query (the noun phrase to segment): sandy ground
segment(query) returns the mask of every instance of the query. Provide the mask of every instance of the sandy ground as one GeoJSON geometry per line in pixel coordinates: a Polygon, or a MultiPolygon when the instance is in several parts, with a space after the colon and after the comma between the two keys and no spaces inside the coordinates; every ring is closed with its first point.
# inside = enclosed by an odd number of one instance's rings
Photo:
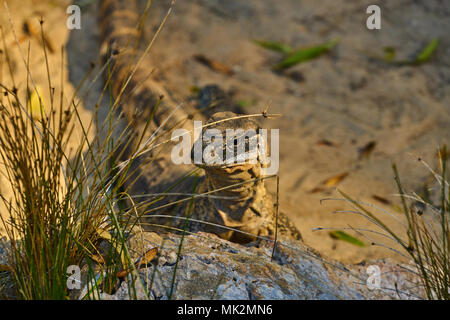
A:
{"type": "MultiPolygon", "coordinates": [[[[408,192],[420,191],[430,173],[415,159],[419,155],[433,166],[437,165],[436,148],[441,144],[449,141],[450,50],[448,34],[450,27],[450,3],[443,1],[381,1],[382,25],[381,30],[367,30],[366,25],[366,8],[373,1],[300,1],[296,0],[268,1],[237,1],[192,0],[177,2],[175,10],[151,52],[151,58],[161,80],[166,84],[177,102],[192,96],[189,88],[215,84],[232,93],[236,101],[255,102],[244,110],[249,113],[261,112],[268,101],[272,101],[271,112],[283,114],[280,118],[263,121],[263,127],[280,129],[280,208],[291,217],[303,234],[305,242],[326,255],[342,261],[355,263],[365,259],[393,255],[389,250],[379,247],[360,248],[331,238],[327,232],[312,232],[314,227],[358,227],[378,230],[363,218],[352,214],[331,214],[335,210],[351,209],[341,202],[325,202],[321,204],[319,199],[339,196],[332,188],[311,192],[322,188],[321,183],[325,180],[340,174],[349,173],[337,186],[357,199],[368,202],[395,213],[392,207],[373,199],[374,195],[398,203],[391,165],[396,162],[408,192]],[[266,50],[254,44],[251,39],[278,41],[297,47],[319,44],[337,37],[341,41],[331,54],[291,68],[284,74],[277,74],[270,68],[280,60],[280,54],[266,50]],[[376,58],[384,56],[383,47],[395,47],[399,59],[411,58],[435,36],[441,39],[438,50],[430,62],[421,66],[398,67],[381,62],[376,58]],[[234,74],[230,76],[210,69],[193,59],[198,53],[234,69],[234,74]],[[370,156],[360,160],[358,151],[372,141],[377,144],[370,156]],[[323,145],[322,140],[331,142],[332,146],[323,145]]],[[[149,40],[171,1],[155,1],[147,21],[147,35],[149,40]]],[[[380,214],[400,233],[403,227],[385,215],[380,214]]]]}
{"type": "MultiPolygon", "coordinates": [[[[381,1],[382,30],[368,30],[365,23],[367,7],[372,1],[339,1],[257,0],[251,1],[229,0],[178,0],[174,10],[149,56],[156,76],[167,88],[175,101],[186,101],[194,105],[198,102],[192,89],[214,84],[230,94],[233,100],[248,105],[243,109],[248,113],[262,112],[268,102],[272,100],[270,112],[283,114],[279,118],[262,121],[263,127],[280,129],[280,209],[291,217],[303,234],[305,242],[327,256],[346,262],[354,263],[378,257],[396,257],[390,250],[377,246],[359,247],[332,239],[326,231],[312,232],[314,227],[356,227],[377,229],[360,216],[349,214],[332,214],[336,210],[350,209],[344,203],[329,201],[320,203],[320,199],[339,196],[334,189],[320,184],[327,179],[342,174],[348,174],[337,186],[357,199],[372,203],[398,215],[391,205],[375,200],[376,195],[398,204],[391,163],[397,163],[406,188],[409,192],[421,190],[430,173],[415,160],[419,155],[433,166],[437,165],[436,150],[439,145],[450,141],[450,115],[448,101],[450,93],[450,43],[447,35],[450,28],[450,3],[443,1],[381,1]],[[266,50],[254,44],[252,39],[280,41],[295,47],[314,45],[338,38],[340,43],[330,54],[294,67],[282,73],[273,72],[271,67],[280,60],[280,54],[266,50]],[[398,59],[411,58],[435,36],[441,39],[438,49],[430,62],[420,66],[394,66],[380,61],[384,47],[395,47],[398,59]],[[198,53],[232,68],[234,74],[228,75],[206,67],[194,58],[198,53]],[[360,157],[359,150],[371,142],[375,142],[375,147],[368,157],[360,157]]],[[[19,27],[24,19],[44,15],[48,31],[57,47],[64,45],[67,51],[64,73],[65,88],[72,91],[89,67],[91,61],[98,61],[98,34],[96,18],[96,1],[82,1],[82,29],[69,32],[65,26],[66,1],[9,1],[9,5],[15,22],[19,27]]],[[[170,0],[157,0],[152,6],[146,24],[146,41],[150,39],[169,6],[170,0]]],[[[84,102],[87,122],[101,86],[99,82],[84,102]]],[[[14,52],[18,77],[25,74],[20,57],[14,52]]],[[[46,73],[36,70],[36,81],[46,87],[46,73]]],[[[35,66],[44,67],[40,49],[32,58],[35,66]]],[[[51,66],[60,65],[59,53],[51,54],[51,66]]],[[[402,229],[400,224],[381,214],[400,233],[402,229]]],[[[2,26],[9,26],[2,6],[0,21],[2,26]]],[[[7,31],[7,43],[16,51],[12,35],[7,31]]],[[[60,79],[60,69],[53,67],[54,79],[60,79]]],[[[36,50],[40,45],[35,38],[30,42],[36,50]]],[[[275,184],[269,183],[270,191],[275,192],[275,184]]]]}

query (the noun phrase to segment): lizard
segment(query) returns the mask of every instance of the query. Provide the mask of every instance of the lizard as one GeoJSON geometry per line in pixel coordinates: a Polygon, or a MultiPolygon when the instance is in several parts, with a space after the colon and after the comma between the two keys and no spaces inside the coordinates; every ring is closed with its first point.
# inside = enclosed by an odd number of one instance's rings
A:
{"type": "MultiPolygon", "coordinates": [[[[285,214],[278,213],[271,196],[266,190],[261,174],[262,164],[259,160],[252,164],[247,161],[224,165],[195,164],[204,171],[199,177],[185,175],[192,170],[192,166],[175,165],[170,159],[170,149],[167,145],[152,150],[147,154],[155,159],[150,168],[144,170],[140,167],[145,160],[140,158],[133,164],[138,172],[134,184],[129,186],[129,192],[135,195],[168,194],[151,205],[145,206],[143,224],[166,226],[180,230],[186,226],[190,232],[203,231],[213,233],[224,239],[240,243],[251,243],[259,236],[274,237],[276,230],[281,236],[301,240],[301,234],[285,214]],[[182,193],[200,195],[193,198],[191,210],[187,211],[190,201],[180,201],[182,193]],[[174,218],[161,217],[167,214],[174,218]],[[184,217],[190,211],[190,217],[184,217]],[[238,183],[238,186],[229,187],[238,183]]],[[[162,85],[148,76],[148,66],[145,62],[137,65],[138,59],[143,53],[139,45],[139,17],[136,0],[125,1],[115,0],[102,0],[100,4],[99,17],[102,58],[111,65],[113,70],[106,78],[110,78],[113,98],[120,99],[120,107],[136,133],[144,129],[155,105],[159,105],[151,121],[152,132],[162,126],[184,128],[192,132],[188,108],[182,108],[173,114],[176,105],[162,85]],[[124,89],[130,70],[135,72],[124,89]]],[[[229,111],[214,113],[207,122],[208,128],[225,132],[227,128],[259,129],[258,123],[248,118],[238,118],[236,114],[229,111]]]]}

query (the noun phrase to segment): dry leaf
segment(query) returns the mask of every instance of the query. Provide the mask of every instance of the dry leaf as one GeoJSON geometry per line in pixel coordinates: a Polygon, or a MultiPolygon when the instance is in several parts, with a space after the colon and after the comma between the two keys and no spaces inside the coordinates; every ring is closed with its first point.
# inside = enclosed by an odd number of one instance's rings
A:
{"type": "Polygon", "coordinates": [[[336,145],[332,142],[328,140],[324,139],[320,140],[319,140],[316,144],[320,146],[334,146],[336,145]]]}
{"type": "Polygon", "coordinates": [[[325,191],[325,189],[321,187],[316,187],[309,192],[311,193],[316,193],[325,191]]]}
{"type": "Polygon", "coordinates": [[[0,264],[0,272],[11,271],[12,271],[12,268],[10,266],[6,265],[0,264]]]}
{"type": "Polygon", "coordinates": [[[150,263],[157,255],[158,251],[157,247],[156,247],[149,250],[139,259],[135,262],[135,266],[136,268],[140,268],[150,263]]]}
{"type": "Polygon", "coordinates": [[[359,159],[368,158],[374,149],[376,145],[376,142],[374,141],[370,141],[364,146],[358,149],[359,155],[359,159]]]}
{"type": "Polygon", "coordinates": [[[373,199],[378,201],[386,205],[390,205],[392,204],[391,201],[383,197],[375,195],[372,195],[372,197],[373,199]]]}
{"type": "Polygon", "coordinates": [[[333,177],[329,178],[322,182],[323,185],[327,187],[333,187],[339,184],[342,180],[348,176],[348,172],[345,172],[343,173],[333,177]]]}
{"type": "MultiPolygon", "coordinates": [[[[157,247],[154,247],[146,252],[143,256],[136,260],[134,264],[135,268],[138,269],[143,267],[149,264],[157,255],[158,251],[157,247]]],[[[120,271],[116,274],[118,278],[123,278],[132,270],[130,269],[125,269],[127,270],[122,270],[120,271]]]]}
{"type": "Polygon", "coordinates": [[[442,161],[444,161],[444,159],[448,159],[450,156],[450,150],[448,150],[445,148],[441,149],[439,149],[436,154],[437,158],[441,160],[442,161]]]}
{"type": "MultiPolygon", "coordinates": [[[[31,19],[28,19],[24,21],[23,26],[23,31],[26,33],[18,40],[19,44],[29,37],[35,37],[42,45],[42,38],[40,30],[36,27],[38,23],[34,23],[31,19]]],[[[44,42],[46,47],[50,53],[55,53],[56,49],[56,48],[51,38],[47,36],[48,35],[44,33],[43,38],[44,38],[44,42]]]]}
{"type": "MultiPolygon", "coordinates": [[[[35,36],[38,34],[36,28],[30,19],[28,19],[23,22],[23,30],[24,34],[18,39],[18,43],[22,43],[25,40],[33,36],[35,36]]],[[[14,42],[13,40],[12,45],[16,45],[17,44],[15,40],[14,42]]]]}
{"type": "Polygon", "coordinates": [[[104,259],[101,255],[93,254],[95,255],[91,255],[90,258],[97,263],[101,265],[105,265],[106,264],[104,259]]]}
{"type": "Polygon", "coordinates": [[[349,173],[348,172],[344,172],[344,173],[334,176],[323,181],[320,184],[310,191],[310,193],[316,193],[326,191],[328,187],[329,188],[333,187],[337,185],[345,178],[346,178],[349,173]]]}
{"type": "Polygon", "coordinates": [[[101,228],[97,228],[96,231],[96,232],[100,238],[107,240],[109,242],[111,242],[112,238],[111,234],[106,230],[101,228]]]}
{"type": "Polygon", "coordinates": [[[116,275],[118,278],[122,278],[126,277],[130,270],[121,270],[123,271],[119,271],[116,275]]]}
{"type": "Polygon", "coordinates": [[[293,71],[285,74],[285,75],[294,81],[301,83],[300,82],[305,82],[305,77],[302,72],[298,71],[293,71]]]}
{"type": "Polygon", "coordinates": [[[195,60],[207,66],[213,70],[227,75],[230,76],[234,74],[233,70],[229,67],[219,62],[213,60],[203,55],[199,54],[194,56],[195,60]]]}
{"type": "Polygon", "coordinates": [[[45,105],[43,100],[43,96],[39,86],[36,86],[36,90],[32,91],[29,97],[28,104],[28,109],[33,119],[41,119],[42,116],[45,116],[45,105]]]}
{"type": "Polygon", "coordinates": [[[35,22],[34,24],[30,19],[27,19],[23,24],[23,29],[25,33],[29,36],[33,36],[38,35],[38,31],[35,26],[35,22]]]}

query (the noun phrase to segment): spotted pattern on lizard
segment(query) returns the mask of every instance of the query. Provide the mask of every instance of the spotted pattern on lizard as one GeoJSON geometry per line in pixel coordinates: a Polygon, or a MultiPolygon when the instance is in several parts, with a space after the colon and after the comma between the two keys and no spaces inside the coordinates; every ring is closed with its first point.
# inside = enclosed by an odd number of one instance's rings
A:
{"type": "MultiPolygon", "coordinates": [[[[223,166],[200,165],[204,174],[197,177],[189,176],[181,179],[193,166],[174,165],[170,158],[171,149],[169,144],[164,147],[156,148],[146,155],[155,159],[152,166],[144,170],[139,168],[146,159],[137,158],[132,169],[137,169],[136,182],[127,190],[134,195],[147,195],[164,193],[170,190],[170,194],[159,199],[154,203],[145,207],[144,213],[148,212],[143,221],[144,226],[153,225],[168,226],[180,230],[185,227],[186,214],[190,212],[187,230],[191,232],[202,231],[211,232],[225,239],[242,243],[252,242],[258,236],[274,236],[275,232],[276,211],[272,197],[266,190],[261,175],[262,164],[259,160],[256,164],[240,163],[223,166]],[[198,195],[192,201],[192,210],[189,209],[190,198],[179,194],[189,194],[193,192],[198,195]],[[237,187],[226,188],[219,191],[214,191],[237,183],[242,183],[237,187]],[[176,218],[156,218],[155,214],[161,216],[166,214],[176,218]],[[172,205],[181,199],[187,200],[172,205]]],[[[154,130],[159,127],[176,106],[160,83],[148,77],[149,67],[145,61],[135,68],[142,51],[138,45],[139,35],[137,28],[139,17],[137,11],[136,1],[103,0],[100,5],[100,13],[99,20],[104,60],[109,62],[113,71],[107,76],[111,78],[113,98],[121,100],[120,105],[127,119],[136,133],[142,131],[155,105],[160,104],[150,127],[154,130]],[[124,91],[122,86],[127,80],[131,70],[136,70],[124,91]],[[161,96],[165,96],[163,100],[159,103],[161,96]]],[[[284,213],[278,215],[278,230],[280,235],[300,240],[300,233],[284,213]]],[[[247,118],[220,122],[209,127],[222,131],[228,128],[258,128],[257,123],[247,118]]],[[[167,123],[165,127],[182,127],[192,131],[192,126],[184,120],[188,119],[189,110],[183,109],[173,115],[167,123]]],[[[221,112],[211,115],[208,124],[237,116],[230,112],[221,112]]],[[[158,228],[160,232],[174,229],[158,228]]]]}

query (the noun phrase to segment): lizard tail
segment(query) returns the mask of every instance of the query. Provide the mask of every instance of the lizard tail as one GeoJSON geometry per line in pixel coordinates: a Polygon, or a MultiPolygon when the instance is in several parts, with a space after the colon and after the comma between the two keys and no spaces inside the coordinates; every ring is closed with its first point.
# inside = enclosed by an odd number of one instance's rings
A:
{"type": "MultiPolygon", "coordinates": [[[[119,99],[122,110],[133,127],[138,130],[144,126],[156,105],[158,107],[153,119],[154,124],[157,128],[177,106],[161,85],[150,77],[152,70],[149,66],[148,59],[143,59],[139,65],[138,62],[144,53],[140,48],[139,43],[141,35],[139,25],[140,20],[136,0],[102,0],[100,4],[99,17],[101,48],[101,53],[105,62],[109,64],[106,74],[106,80],[110,82],[114,99],[119,99]]],[[[182,109],[175,113],[167,123],[167,127],[172,127],[183,121],[187,116],[182,109]]]]}

